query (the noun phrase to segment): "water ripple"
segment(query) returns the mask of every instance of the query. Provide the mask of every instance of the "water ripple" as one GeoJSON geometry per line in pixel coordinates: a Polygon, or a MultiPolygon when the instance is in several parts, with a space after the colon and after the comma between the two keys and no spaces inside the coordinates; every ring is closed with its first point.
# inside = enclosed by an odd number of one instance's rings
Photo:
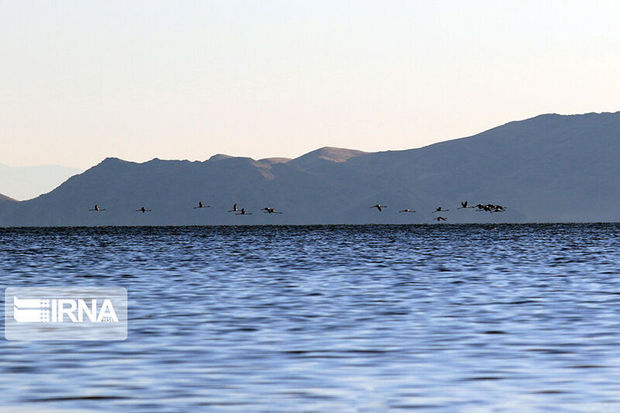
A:
{"type": "Polygon", "coordinates": [[[567,411],[618,410],[620,406],[620,225],[488,225],[352,226],[0,229],[0,268],[4,286],[120,285],[129,292],[129,336],[124,342],[25,342],[1,341],[0,404],[19,410],[54,409],[137,411],[288,411],[480,410],[548,410],[550,406],[567,411]]]}

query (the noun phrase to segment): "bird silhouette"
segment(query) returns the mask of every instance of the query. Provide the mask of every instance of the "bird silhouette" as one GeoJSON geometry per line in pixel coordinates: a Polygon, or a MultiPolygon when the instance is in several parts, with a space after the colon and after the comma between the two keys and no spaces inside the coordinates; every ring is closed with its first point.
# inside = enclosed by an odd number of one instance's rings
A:
{"type": "Polygon", "coordinates": [[[234,207],[230,210],[227,211],[229,212],[235,212],[239,211],[237,205],[237,203],[236,203],[232,206],[234,207]]]}
{"type": "Polygon", "coordinates": [[[435,211],[432,212],[434,213],[441,212],[445,212],[450,210],[448,209],[442,209],[442,208],[440,205],[439,207],[437,207],[435,211]]]}
{"type": "Polygon", "coordinates": [[[370,208],[377,208],[378,211],[381,212],[383,208],[387,208],[387,205],[375,204],[377,205],[370,206],[370,208]]]}
{"type": "Polygon", "coordinates": [[[417,211],[413,210],[412,210],[408,208],[406,209],[400,210],[399,213],[413,213],[417,211]]]}
{"type": "Polygon", "coordinates": [[[501,205],[492,204],[488,203],[490,204],[478,204],[476,205],[477,211],[482,211],[494,213],[492,212],[504,212],[506,208],[507,207],[505,207],[501,205]]]}
{"type": "Polygon", "coordinates": [[[443,217],[439,216],[435,217],[437,218],[433,218],[438,222],[445,221],[447,221],[447,219],[443,217]]]}
{"type": "Polygon", "coordinates": [[[468,201],[462,201],[461,203],[461,207],[457,208],[460,209],[464,209],[468,208],[468,201]]]}
{"type": "Polygon", "coordinates": [[[245,208],[242,208],[240,213],[236,213],[236,215],[252,215],[252,213],[246,212],[245,208]]]}
{"type": "Polygon", "coordinates": [[[207,208],[211,207],[209,206],[211,205],[204,205],[200,200],[198,206],[194,207],[194,209],[207,208]]]}
{"type": "Polygon", "coordinates": [[[149,209],[146,209],[143,205],[141,208],[136,210],[136,212],[140,212],[144,213],[146,212],[150,212],[153,210],[149,209]]]}
{"type": "Polygon", "coordinates": [[[98,212],[105,211],[105,209],[103,208],[101,208],[97,205],[99,204],[95,204],[93,209],[89,209],[89,211],[93,211],[98,212]]]}
{"type": "Polygon", "coordinates": [[[275,208],[267,207],[261,209],[265,212],[263,213],[274,214],[282,214],[282,212],[276,211],[275,208]]]}

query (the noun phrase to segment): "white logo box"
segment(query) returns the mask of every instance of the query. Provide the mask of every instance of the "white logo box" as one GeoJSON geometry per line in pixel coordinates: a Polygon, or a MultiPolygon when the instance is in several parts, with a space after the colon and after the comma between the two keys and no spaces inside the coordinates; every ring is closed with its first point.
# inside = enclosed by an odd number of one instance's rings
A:
{"type": "Polygon", "coordinates": [[[127,290],[122,287],[10,287],[5,289],[5,336],[7,340],[31,341],[36,340],[83,340],[110,341],[125,340],[127,336],[127,290]]]}

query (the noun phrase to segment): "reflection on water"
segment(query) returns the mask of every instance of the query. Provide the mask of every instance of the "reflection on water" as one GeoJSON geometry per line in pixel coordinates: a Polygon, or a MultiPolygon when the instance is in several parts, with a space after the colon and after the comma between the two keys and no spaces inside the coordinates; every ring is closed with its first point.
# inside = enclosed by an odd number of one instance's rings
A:
{"type": "Polygon", "coordinates": [[[571,225],[264,227],[102,228],[0,230],[0,269],[4,286],[124,286],[129,293],[129,334],[124,342],[19,342],[0,340],[0,404],[24,411],[51,408],[59,409],[131,411],[270,410],[378,411],[416,408],[448,410],[487,409],[544,409],[552,406],[575,410],[620,410],[620,225],[571,225]]]}

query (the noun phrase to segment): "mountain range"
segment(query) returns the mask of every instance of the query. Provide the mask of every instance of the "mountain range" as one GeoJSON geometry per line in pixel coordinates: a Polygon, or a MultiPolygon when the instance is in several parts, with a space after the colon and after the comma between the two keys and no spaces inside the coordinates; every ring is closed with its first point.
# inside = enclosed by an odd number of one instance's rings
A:
{"type": "Polygon", "coordinates": [[[39,195],[51,191],[70,177],[82,172],[78,169],[55,165],[16,167],[0,164],[0,192],[17,200],[25,200],[34,198],[39,195]]]}
{"type": "Polygon", "coordinates": [[[432,223],[438,206],[451,210],[443,214],[447,223],[488,222],[620,222],[620,112],[576,115],[548,114],[506,124],[470,137],[447,141],[416,149],[368,153],[354,150],[324,147],[294,159],[274,158],[256,160],[217,154],[204,162],[154,159],[140,164],[109,157],[81,174],[73,176],[49,193],[27,201],[0,200],[0,226],[182,225],[241,224],[301,224],[432,223]],[[465,199],[471,204],[502,204],[507,211],[496,213],[480,212],[474,209],[457,209],[465,199]],[[229,212],[235,202],[253,214],[244,216],[229,212]],[[259,209],[271,206],[283,214],[266,214],[259,209]],[[388,206],[381,212],[371,206],[378,203],[388,206]],[[417,213],[398,213],[405,208],[415,209],[417,213]],[[142,206],[153,210],[145,213],[135,211],[142,206]],[[199,201],[212,207],[195,209],[199,201]],[[88,211],[96,204],[106,211],[88,211]]]}

